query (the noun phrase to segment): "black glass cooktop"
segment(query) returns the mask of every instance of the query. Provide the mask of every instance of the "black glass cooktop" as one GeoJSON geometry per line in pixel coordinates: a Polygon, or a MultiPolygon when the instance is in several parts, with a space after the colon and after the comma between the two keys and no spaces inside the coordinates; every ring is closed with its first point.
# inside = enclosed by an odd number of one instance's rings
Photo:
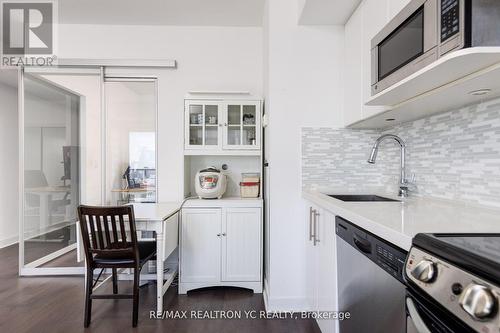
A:
{"type": "Polygon", "coordinates": [[[446,243],[459,248],[465,251],[471,252],[477,255],[488,259],[492,261],[500,264],[500,236],[467,236],[463,237],[457,236],[445,236],[437,238],[446,243]]]}
{"type": "Polygon", "coordinates": [[[494,283],[500,284],[500,234],[418,234],[413,240],[413,245],[441,258],[473,274],[484,277],[494,283]]]}

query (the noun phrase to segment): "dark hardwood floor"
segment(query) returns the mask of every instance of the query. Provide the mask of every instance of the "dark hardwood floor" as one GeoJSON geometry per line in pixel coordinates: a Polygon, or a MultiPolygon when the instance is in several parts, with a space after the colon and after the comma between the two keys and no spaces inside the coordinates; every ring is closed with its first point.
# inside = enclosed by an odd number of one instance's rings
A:
{"type": "MultiPolygon", "coordinates": [[[[132,302],[128,300],[94,300],[91,327],[85,330],[83,326],[84,281],[82,277],[18,277],[18,245],[0,249],[0,332],[16,333],[28,332],[134,332],[209,333],[236,332],[240,333],[255,332],[285,333],[294,332],[320,332],[315,320],[287,319],[210,319],[206,320],[192,319],[149,319],[149,312],[155,310],[155,284],[151,283],[141,288],[140,295],[140,305],[139,324],[136,329],[132,329],[132,302]]],[[[225,311],[229,310],[242,311],[264,311],[264,305],[262,295],[239,289],[224,288],[216,289],[207,289],[191,292],[187,295],[177,295],[177,287],[171,287],[164,298],[164,310],[183,311],[225,311]]],[[[131,283],[119,281],[119,288],[126,291],[131,289],[131,283]]],[[[103,291],[111,292],[109,282],[103,291]]]]}

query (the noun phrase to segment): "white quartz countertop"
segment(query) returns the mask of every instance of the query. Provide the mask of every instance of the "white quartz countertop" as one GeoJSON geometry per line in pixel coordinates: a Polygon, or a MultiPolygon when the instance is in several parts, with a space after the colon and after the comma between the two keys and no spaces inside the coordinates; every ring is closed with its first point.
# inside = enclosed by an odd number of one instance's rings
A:
{"type": "Polygon", "coordinates": [[[377,190],[366,189],[357,193],[351,193],[339,190],[319,191],[303,191],[303,198],[333,213],[403,249],[408,251],[411,246],[413,237],[418,233],[500,233],[500,210],[491,208],[452,202],[452,201],[418,197],[408,198],[401,202],[345,202],[332,198],[325,194],[374,194],[394,199],[401,200],[397,197],[377,190]]]}

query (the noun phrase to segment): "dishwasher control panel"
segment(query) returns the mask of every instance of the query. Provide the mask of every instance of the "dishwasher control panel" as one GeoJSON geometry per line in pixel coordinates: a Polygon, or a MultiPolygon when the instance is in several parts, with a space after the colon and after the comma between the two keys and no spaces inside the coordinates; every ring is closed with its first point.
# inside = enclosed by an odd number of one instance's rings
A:
{"type": "Polygon", "coordinates": [[[395,278],[404,284],[404,279],[403,277],[407,252],[386,241],[363,229],[342,218],[337,216],[336,219],[336,232],[338,237],[342,239],[368,258],[395,278]]]}

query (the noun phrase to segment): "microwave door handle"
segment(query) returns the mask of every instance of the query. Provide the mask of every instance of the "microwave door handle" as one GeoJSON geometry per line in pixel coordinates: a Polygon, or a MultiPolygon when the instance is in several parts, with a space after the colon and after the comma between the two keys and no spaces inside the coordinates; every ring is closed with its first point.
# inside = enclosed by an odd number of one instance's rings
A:
{"type": "Polygon", "coordinates": [[[410,317],[418,333],[431,333],[427,326],[419,314],[414,303],[412,299],[408,298],[407,297],[406,302],[407,308],[410,315],[410,317]]]}

